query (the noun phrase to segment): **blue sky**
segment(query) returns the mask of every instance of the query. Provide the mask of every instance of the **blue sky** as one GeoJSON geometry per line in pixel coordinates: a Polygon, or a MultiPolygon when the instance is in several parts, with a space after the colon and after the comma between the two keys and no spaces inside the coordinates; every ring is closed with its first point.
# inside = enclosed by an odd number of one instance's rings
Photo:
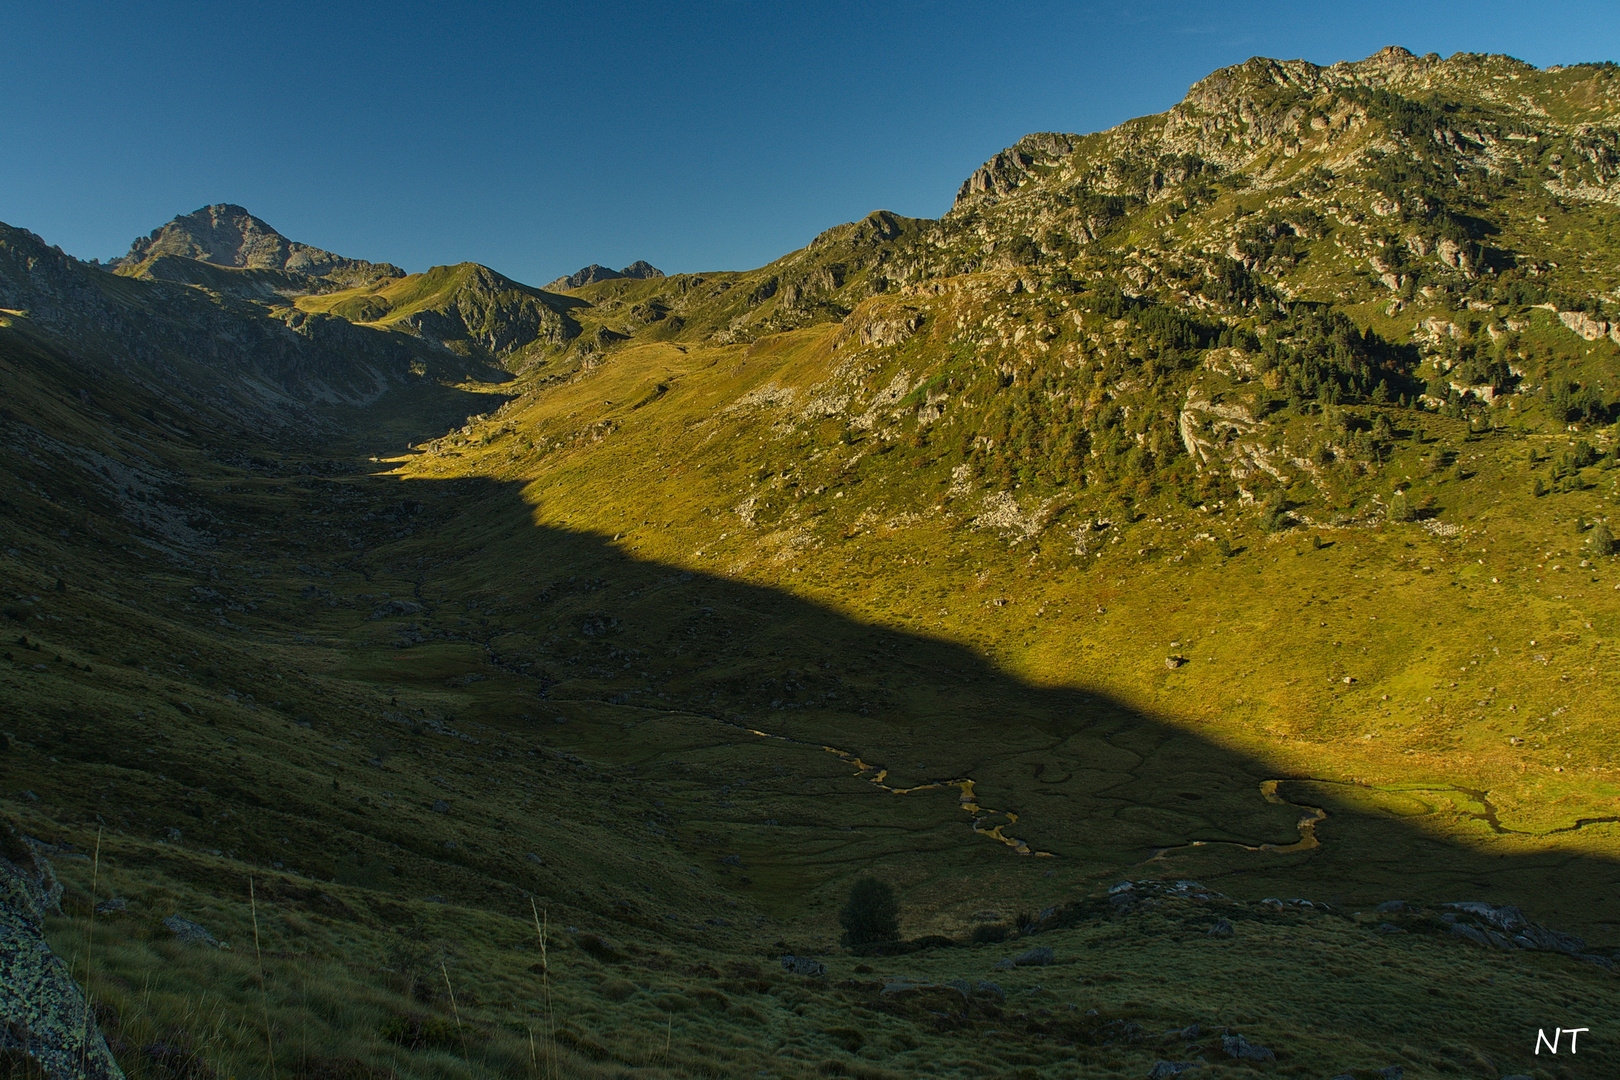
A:
{"type": "Polygon", "coordinates": [[[1031,130],[1091,131],[1170,106],[1209,71],[1256,54],[1333,63],[1398,43],[1417,52],[1506,52],[1539,65],[1620,58],[1620,5],[1569,0],[1553,8],[1527,3],[954,2],[838,3],[375,3],[77,3],[3,3],[8,50],[0,81],[5,120],[0,163],[0,216],[84,258],[121,255],[132,238],[208,202],[239,202],[293,239],[414,270],[470,259],[536,284],[594,261],[618,267],[641,257],[670,272],[754,267],[802,245],[822,229],[881,207],[917,217],[943,214],[962,180],[985,159],[1031,130]]]}

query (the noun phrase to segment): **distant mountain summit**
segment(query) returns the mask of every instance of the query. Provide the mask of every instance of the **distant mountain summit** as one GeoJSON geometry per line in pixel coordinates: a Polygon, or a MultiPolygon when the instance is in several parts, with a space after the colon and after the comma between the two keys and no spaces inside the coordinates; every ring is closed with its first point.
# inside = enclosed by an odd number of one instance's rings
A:
{"type": "Polygon", "coordinates": [[[601,281],[626,278],[635,279],[648,279],[663,278],[665,274],[645,261],[639,259],[619,272],[597,264],[591,264],[570,275],[559,277],[544,287],[550,291],[563,291],[578,288],[601,281]]]}
{"type": "Polygon", "coordinates": [[[264,221],[236,204],[214,204],[180,216],[145,237],[135,239],[127,256],[111,264],[113,269],[131,272],[163,256],[177,256],[224,267],[243,269],[277,270],[309,277],[363,278],[402,277],[405,271],[392,265],[345,258],[318,248],[289,240],[264,221]]]}

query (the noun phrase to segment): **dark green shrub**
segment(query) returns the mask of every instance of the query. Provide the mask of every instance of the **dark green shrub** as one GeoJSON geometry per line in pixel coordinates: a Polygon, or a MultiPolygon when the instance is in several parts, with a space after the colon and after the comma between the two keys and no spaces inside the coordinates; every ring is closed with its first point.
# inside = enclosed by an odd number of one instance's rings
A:
{"type": "Polygon", "coordinates": [[[1588,546],[1592,554],[1599,557],[1607,557],[1613,555],[1615,550],[1615,541],[1611,531],[1606,523],[1600,521],[1592,528],[1588,541],[1588,546]]]}
{"type": "Polygon", "coordinates": [[[1294,525],[1294,520],[1289,513],[1287,501],[1280,495],[1274,495],[1263,505],[1260,521],[1260,527],[1264,532],[1272,533],[1285,531],[1294,525]]]}
{"type": "Polygon", "coordinates": [[[898,905],[892,888],[886,883],[874,878],[863,878],[854,884],[845,905],[839,914],[839,923],[844,928],[843,942],[847,947],[894,941],[899,938],[898,905]]]}
{"type": "Polygon", "coordinates": [[[1409,501],[1405,492],[1397,490],[1392,496],[1389,502],[1387,516],[1389,521],[1400,523],[1415,521],[1416,514],[1409,501]]]}

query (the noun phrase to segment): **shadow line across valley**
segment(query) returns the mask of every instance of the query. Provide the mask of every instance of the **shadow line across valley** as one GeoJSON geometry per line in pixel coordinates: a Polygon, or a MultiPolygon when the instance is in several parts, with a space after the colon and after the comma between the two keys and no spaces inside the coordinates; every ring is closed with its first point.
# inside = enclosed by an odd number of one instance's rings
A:
{"type": "Polygon", "coordinates": [[[1562,848],[1553,837],[1505,836],[1484,791],[1464,793],[1483,807],[1477,837],[1447,802],[1426,799],[1420,787],[1384,792],[1331,777],[1279,774],[1276,766],[1212,741],[1171,718],[1146,715],[1097,690],[1029,685],[964,646],[863,621],[792,593],[633,557],[605,537],[541,526],[518,484],[481,480],[373,480],[405,490],[426,507],[414,536],[369,550],[352,565],[415,575],[420,613],[384,619],[355,664],[388,685],[438,686],[457,642],[478,641],[489,676],[472,708],[481,720],[598,758],[645,767],[699,763],[724,792],[694,810],[748,865],[768,865],[825,904],[854,876],[879,867],[937,908],[960,908],[983,893],[1011,897],[1100,887],[1125,876],[1191,877],[1236,896],[1303,896],[1351,906],[1401,899],[1515,903],[1549,924],[1594,930],[1609,920],[1618,869],[1609,861],[1562,848]],[[843,779],[796,787],[774,781],[805,771],[804,756],[826,749],[845,764],[843,779]]]}

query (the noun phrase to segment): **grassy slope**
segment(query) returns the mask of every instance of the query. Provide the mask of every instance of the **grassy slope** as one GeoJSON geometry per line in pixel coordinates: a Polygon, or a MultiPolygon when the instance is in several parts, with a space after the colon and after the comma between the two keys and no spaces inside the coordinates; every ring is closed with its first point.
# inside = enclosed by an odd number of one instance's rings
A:
{"type": "MultiPolygon", "coordinates": [[[[968,646],[1031,683],[1094,688],[1270,762],[1275,771],[1399,789],[1461,787],[1489,790],[1505,827],[1540,834],[1614,812],[1603,671],[1614,582],[1606,566],[1583,571],[1572,519],[1599,515],[1612,499],[1613,481],[1594,469],[1592,490],[1538,499],[1531,497],[1526,439],[1503,436],[1466,441],[1460,425],[1434,418],[1431,437],[1463,448],[1468,474],[1419,479],[1417,493],[1433,491],[1462,534],[1441,539],[1417,524],[1266,536],[1230,510],[1201,516],[1200,527],[1225,533],[1242,551],[1228,561],[1189,536],[1190,524],[1145,520],[1126,530],[1123,555],[1078,561],[1056,544],[1034,554],[936,519],[880,523],[869,507],[843,514],[835,488],[769,529],[741,526],[725,500],[781,463],[766,449],[770,418],[722,411],[760,385],[791,387],[803,361],[794,350],[690,350],[652,346],[497,421],[542,441],[557,423],[585,431],[611,417],[620,425],[599,444],[508,464],[500,439],[463,457],[424,458],[410,475],[433,476],[441,468],[515,478],[538,473],[527,489],[539,524],[612,536],[634,556],[725,573],[968,646]],[[720,461],[704,450],[717,441],[739,450],[720,461]],[[659,383],[671,387],[653,403],[631,408],[659,383]],[[1190,656],[1187,666],[1165,670],[1171,652],[1190,656]],[[851,575],[850,568],[883,567],[881,576],[851,575]],[[1504,606],[1514,611],[1511,632],[1500,620],[1504,606]]],[[[1430,793],[1437,831],[1487,840],[1486,827],[1464,815],[1480,808],[1465,795],[1430,793]]],[[[1598,825],[1547,842],[1607,853],[1613,829],[1598,825]]],[[[807,335],[798,352],[819,347],[807,335]]],[[[908,492],[885,492],[902,505],[908,492]]]]}

